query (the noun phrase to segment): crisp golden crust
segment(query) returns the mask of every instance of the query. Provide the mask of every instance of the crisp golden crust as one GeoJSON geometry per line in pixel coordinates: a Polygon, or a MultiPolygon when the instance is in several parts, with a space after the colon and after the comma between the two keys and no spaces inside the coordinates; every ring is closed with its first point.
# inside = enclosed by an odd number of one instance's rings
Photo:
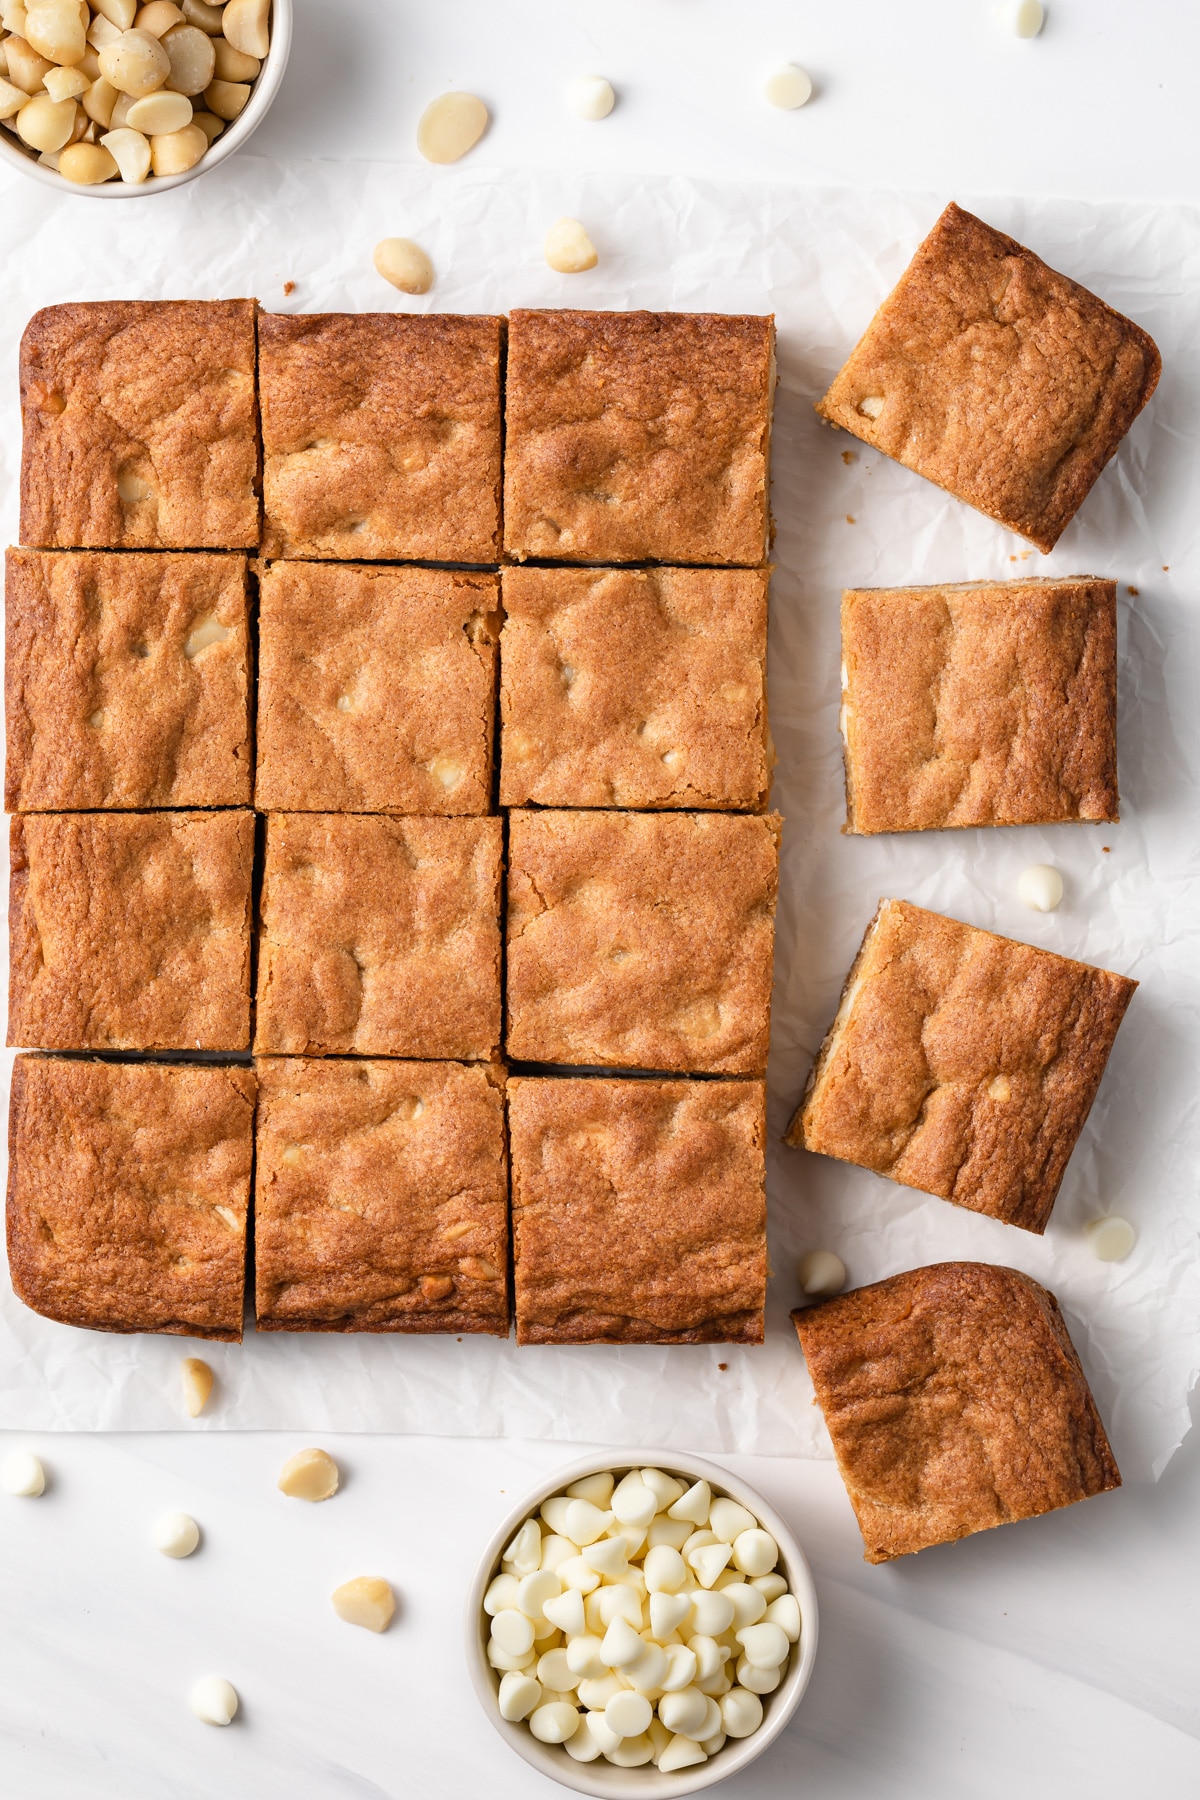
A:
{"type": "Polygon", "coordinates": [[[249,705],[249,653],[245,557],[213,554],[66,552],[9,549],[6,559],[6,806],[9,811],[63,811],[79,809],[249,806],[252,795],[249,705]]]}
{"type": "Polygon", "coordinates": [[[259,538],[257,415],[255,396],[255,301],[75,302],[42,309],[31,318],[20,344],[20,384],[23,427],[20,534],[25,545],[70,548],[254,548],[259,538]]]}
{"type": "Polygon", "coordinates": [[[242,1327],[255,1082],[250,1068],[116,1063],[21,1055],[14,1062],[10,1103],[7,1220],[9,1266],[14,1292],[31,1309],[60,1323],[113,1332],[150,1332],[238,1341],[242,1327]]]}
{"type": "Polygon", "coordinates": [[[1049,552],[1157,385],[1162,360],[1150,336],[1078,284],[1052,270],[1028,249],[953,204],[947,207],[818,406],[820,414],[1049,552]]]}
{"type": "Polygon", "coordinates": [[[1118,819],[1116,744],[1116,587],[1111,580],[1075,578],[917,588],[846,591],[842,599],[843,712],[849,832],[860,834],[942,828],[1118,819]]]}
{"type": "Polygon", "coordinates": [[[255,1049],[261,1053],[315,1055],[335,1053],[485,1061],[498,1054],[500,1033],[500,893],[503,823],[497,818],[446,819],[290,813],[268,817],[262,894],[255,1049]]]}
{"type": "Polygon", "coordinates": [[[946,1263],[907,1272],[792,1314],[870,1563],[878,1563],[1017,1520],[1037,1516],[1122,1485],[1108,1440],[1054,1296],[1013,1269],[972,1263],[946,1263]]]}
{"type": "Polygon", "coordinates": [[[252,813],[232,812],[81,813],[18,815],[11,820],[9,1044],[56,1049],[160,1049],[246,1051],[250,1035],[250,910],[254,825],[252,813]]]}
{"type": "Polygon", "coordinates": [[[535,1062],[739,1074],[765,1070],[768,1049],[775,905],[778,881],[779,818],[737,814],[516,811],[510,814],[507,967],[507,1050],[511,1058],[535,1062]]]}
{"type": "Polygon", "coordinates": [[[682,568],[598,570],[522,567],[503,572],[501,805],[757,810],[766,805],[770,779],[765,680],[768,571],[682,568]]]}
{"type": "Polygon", "coordinates": [[[263,315],[258,326],[264,462],[265,555],[360,560],[392,559],[489,563],[498,560],[500,539],[502,318],[449,315],[360,314],[263,315]]]}
{"type": "Polygon", "coordinates": [[[505,549],[510,558],[602,563],[651,561],[758,565],[765,555],[768,531],[768,455],[774,380],[774,330],[772,318],[710,314],[515,310],[510,317],[506,382],[505,549]]]}
{"type": "Polygon", "coordinates": [[[255,1251],[257,1330],[291,1331],[479,1332],[506,1337],[509,1324],[507,1174],[502,1072],[491,1066],[435,1062],[273,1059],[258,1062],[259,1098],[256,1124],[255,1251]]]}
{"type": "Polygon", "coordinates": [[[762,1343],[766,1280],[765,1091],[762,1082],[513,1078],[508,1085],[512,1167],[515,1305],[518,1343],[762,1343]]]}
{"type": "Polygon", "coordinates": [[[259,621],[258,751],[256,802],[261,810],[479,814],[490,810],[499,595],[496,576],[432,570],[281,561],[271,566],[262,579],[259,621]]]}
{"type": "Polygon", "coordinates": [[[1066,1165],[1093,1103],[1114,1039],[1137,983],[1125,977],[945,918],[900,901],[884,900],[866,934],[786,1142],[875,1170],[891,1179],[1039,1234],[1045,1229],[1066,1165]]]}

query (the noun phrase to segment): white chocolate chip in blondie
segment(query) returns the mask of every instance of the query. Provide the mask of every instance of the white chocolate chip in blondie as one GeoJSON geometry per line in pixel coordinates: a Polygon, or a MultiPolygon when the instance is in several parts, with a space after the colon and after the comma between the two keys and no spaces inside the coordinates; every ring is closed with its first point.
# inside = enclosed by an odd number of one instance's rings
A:
{"type": "Polygon", "coordinates": [[[184,655],[189,661],[194,659],[205,649],[228,640],[233,634],[231,629],[221,625],[216,618],[210,616],[194,628],[184,644],[184,655]]]}
{"type": "Polygon", "coordinates": [[[873,420],[878,419],[884,408],[885,402],[882,396],[867,396],[858,402],[857,410],[861,414],[873,420]]]}

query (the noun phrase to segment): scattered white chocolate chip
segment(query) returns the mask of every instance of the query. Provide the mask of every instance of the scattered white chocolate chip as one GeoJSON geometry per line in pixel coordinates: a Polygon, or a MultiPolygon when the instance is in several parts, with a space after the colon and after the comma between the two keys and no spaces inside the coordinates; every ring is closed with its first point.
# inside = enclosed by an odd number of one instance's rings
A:
{"type": "Polygon", "coordinates": [[[229,1682],[218,1676],[209,1675],[202,1677],[194,1683],[189,1695],[189,1705],[194,1714],[202,1721],[211,1725],[226,1726],[230,1724],[238,1711],[239,1702],[237,1693],[229,1682]]]}
{"type": "Polygon", "coordinates": [[[203,1410],[212,1392],[214,1378],[212,1368],[200,1358],[185,1358],[181,1364],[181,1374],[185,1412],[191,1417],[197,1417],[203,1410]]]}
{"type": "Polygon", "coordinates": [[[40,1460],[29,1451],[14,1451],[7,1456],[0,1467],[0,1486],[11,1495],[21,1497],[40,1497],[45,1488],[45,1473],[40,1460]]]}
{"type": "Polygon", "coordinates": [[[417,144],[420,154],[428,161],[439,164],[456,162],[479,142],[490,120],[486,105],[477,97],[465,92],[450,92],[437,97],[424,111],[418,124],[417,144]]]}
{"type": "Polygon", "coordinates": [[[381,1634],[386,1628],[395,1614],[395,1602],[393,1591],[387,1581],[381,1578],[364,1576],[352,1579],[338,1587],[331,1596],[332,1606],[340,1619],[381,1634]]]}
{"type": "Polygon", "coordinates": [[[155,1548],[168,1557],[175,1559],[186,1558],[194,1552],[200,1541],[199,1528],[193,1518],[183,1512],[170,1512],[160,1515],[151,1528],[151,1540],[155,1548]]]}
{"type": "Polygon", "coordinates": [[[551,226],[544,241],[544,257],[548,265],[558,273],[583,273],[597,265],[598,255],[583,225],[577,220],[564,216],[551,226]]]}
{"type": "Polygon", "coordinates": [[[1124,1260],[1130,1253],[1136,1241],[1136,1234],[1131,1224],[1125,1219],[1114,1214],[1091,1221],[1084,1227],[1085,1235],[1095,1256],[1103,1262],[1116,1262],[1124,1260]]]}
{"type": "Polygon", "coordinates": [[[1018,879],[1017,890],[1019,899],[1029,908],[1043,912],[1054,911],[1062,901],[1064,890],[1063,881],[1057,869],[1049,865],[1032,865],[1024,870],[1018,879]]]}
{"type": "Polygon", "coordinates": [[[613,88],[606,78],[594,75],[575,77],[566,85],[565,98],[567,106],[579,118],[590,121],[598,121],[608,116],[613,109],[616,96],[613,88]]]}
{"type": "Polygon", "coordinates": [[[846,1282],[846,1272],[843,1262],[833,1253],[819,1248],[805,1253],[799,1260],[797,1271],[800,1287],[805,1295],[816,1298],[830,1297],[841,1291],[846,1282]]]}
{"type": "Polygon", "coordinates": [[[1028,39],[1037,36],[1042,29],[1045,17],[1044,9],[1039,0],[1005,0],[1004,4],[997,8],[996,16],[1001,24],[1019,38],[1028,39]]]}
{"type": "Polygon", "coordinates": [[[405,238],[394,237],[382,239],[376,246],[373,254],[374,268],[388,282],[402,292],[413,295],[425,294],[432,287],[434,279],[433,266],[427,254],[413,241],[405,238]]]}
{"type": "Polygon", "coordinates": [[[333,1496],[338,1491],[339,1473],[334,1460],[323,1449],[311,1448],[300,1451],[287,1461],[280,1473],[277,1486],[285,1495],[311,1502],[319,1502],[333,1496]]]}
{"type": "Polygon", "coordinates": [[[805,105],[812,96],[813,83],[806,71],[797,64],[787,64],[775,71],[767,80],[764,87],[765,98],[772,106],[787,110],[795,110],[805,105]]]}

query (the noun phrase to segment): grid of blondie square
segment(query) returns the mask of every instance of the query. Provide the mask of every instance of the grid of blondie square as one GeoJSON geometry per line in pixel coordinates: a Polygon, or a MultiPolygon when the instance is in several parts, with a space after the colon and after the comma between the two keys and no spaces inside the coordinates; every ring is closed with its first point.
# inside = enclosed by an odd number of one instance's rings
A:
{"type": "Polygon", "coordinates": [[[21,1046],[11,1109],[10,1268],[20,1297],[48,1316],[98,1329],[239,1336],[251,1215],[259,1330],[509,1332],[528,1342],[760,1341],[765,1290],[764,1099],[778,849],[765,692],[769,444],[774,369],[771,319],[669,314],[272,315],[240,302],[67,304],[36,315],[22,341],[22,546],[7,555],[7,805],[12,815],[10,1042],[21,1046]],[[630,1234],[641,1247],[635,1267],[616,1250],[630,1234]]]}

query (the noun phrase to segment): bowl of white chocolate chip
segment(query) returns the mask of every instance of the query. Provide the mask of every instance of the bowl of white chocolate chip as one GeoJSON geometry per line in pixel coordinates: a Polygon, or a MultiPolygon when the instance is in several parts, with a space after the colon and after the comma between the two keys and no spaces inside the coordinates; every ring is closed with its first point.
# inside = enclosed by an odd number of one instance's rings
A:
{"type": "Polygon", "coordinates": [[[166,191],[194,179],[232,155],[252,135],[278,92],[291,46],[292,0],[91,0],[0,0],[0,160],[57,189],[105,199],[128,198],[166,191]]]}
{"type": "Polygon", "coordinates": [[[809,1682],[817,1647],[817,1603],[808,1563],[786,1523],[761,1496],[721,1468],[691,1457],[622,1451],[572,1464],[515,1508],[496,1531],[479,1565],[467,1605],[467,1649],[473,1685],[493,1724],[514,1750],[542,1773],[583,1794],[641,1800],[692,1794],[742,1769],[780,1735],[809,1682]]]}

